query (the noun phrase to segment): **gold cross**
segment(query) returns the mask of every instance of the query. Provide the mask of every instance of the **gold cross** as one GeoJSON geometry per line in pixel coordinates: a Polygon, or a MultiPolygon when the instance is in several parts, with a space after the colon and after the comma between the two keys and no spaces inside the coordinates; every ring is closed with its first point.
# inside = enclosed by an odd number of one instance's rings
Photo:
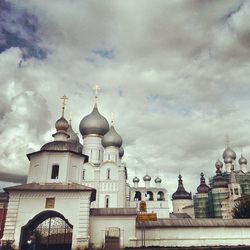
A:
{"type": "Polygon", "coordinates": [[[100,90],[100,88],[97,84],[93,89],[95,92],[95,99],[99,98],[98,97],[98,93],[100,90]]]}
{"type": "Polygon", "coordinates": [[[62,103],[62,117],[64,117],[64,112],[66,104],[66,102],[68,99],[66,95],[64,95],[64,96],[60,98],[63,100],[62,103]]]}

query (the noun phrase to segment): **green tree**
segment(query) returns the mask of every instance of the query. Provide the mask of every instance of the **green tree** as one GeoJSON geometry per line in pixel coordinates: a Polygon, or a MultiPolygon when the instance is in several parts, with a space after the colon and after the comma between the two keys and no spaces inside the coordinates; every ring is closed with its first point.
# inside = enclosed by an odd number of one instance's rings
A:
{"type": "Polygon", "coordinates": [[[233,210],[233,218],[239,218],[237,219],[244,218],[250,218],[250,196],[243,196],[236,204],[233,210]]]}

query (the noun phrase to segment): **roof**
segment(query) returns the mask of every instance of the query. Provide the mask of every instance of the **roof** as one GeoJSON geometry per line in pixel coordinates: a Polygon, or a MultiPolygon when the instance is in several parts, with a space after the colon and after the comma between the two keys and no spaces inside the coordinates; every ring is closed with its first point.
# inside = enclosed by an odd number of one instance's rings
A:
{"type": "Polygon", "coordinates": [[[28,184],[24,184],[10,187],[4,188],[4,191],[8,192],[11,191],[49,191],[58,192],[62,191],[75,192],[86,191],[90,191],[92,192],[91,197],[91,201],[94,201],[96,197],[96,190],[87,186],[75,183],[29,183],[28,184]]]}
{"type": "Polygon", "coordinates": [[[121,215],[126,216],[137,215],[137,209],[135,208],[94,208],[90,209],[90,215],[97,216],[119,216],[121,215]]]}
{"type": "Polygon", "coordinates": [[[250,227],[250,219],[226,219],[228,220],[222,219],[215,219],[211,218],[207,219],[198,219],[184,218],[182,219],[159,219],[156,221],[148,221],[143,223],[139,222],[137,222],[137,227],[141,227],[145,225],[145,227],[150,228],[154,228],[165,227],[163,228],[174,227],[250,227]]]}
{"type": "Polygon", "coordinates": [[[171,214],[170,212],[170,218],[174,219],[187,218],[191,218],[191,216],[186,213],[176,213],[172,212],[171,214]]]}
{"type": "Polygon", "coordinates": [[[41,153],[46,152],[67,152],[78,155],[86,158],[85,159],[84,161],[85,163],[88,162],[89,157],[87,155],[77,152],[70,150],[65,150],[67,149],[61,150],[57,149],[59,150],[54,149],[52,150],[48,149],[44,149],[42,150],[30,153],[26,155],[29,160],[30,160],[30,156],[41,153]]]}

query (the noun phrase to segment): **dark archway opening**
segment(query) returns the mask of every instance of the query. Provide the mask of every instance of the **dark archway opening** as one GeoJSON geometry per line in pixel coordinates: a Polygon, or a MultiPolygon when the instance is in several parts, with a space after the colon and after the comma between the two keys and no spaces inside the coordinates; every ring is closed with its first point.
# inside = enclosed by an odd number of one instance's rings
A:
{"type": "Polygon", "coordinates": [[[32,249],[39,250],[70,250],[72,243],[72,231],[73,227],[63,215],[55,211],[48,210],[40,213],[30,220],[26,225],[22,227],[21,231],[20,240],[20,244],[19,249],[24,250],[32,249]]]}
{"type": "Polygon", "coordinates": [[[165,199],[164,192],[160,191],[159,191],[157,195],[157,200],[160,201],[164,201],[165,199]]]}
{"type": "Polygon", "coordinates": [[[139,201],[141,200],[141,192],[137,191],[135,193],[134,200],[139,201]]]}

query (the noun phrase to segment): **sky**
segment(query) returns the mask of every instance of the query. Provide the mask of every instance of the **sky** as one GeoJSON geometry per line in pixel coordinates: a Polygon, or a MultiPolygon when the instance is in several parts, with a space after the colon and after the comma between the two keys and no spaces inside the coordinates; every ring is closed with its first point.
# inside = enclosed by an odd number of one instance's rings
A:
{"type": "Polygon", "coordinates": [[[220,0],[177,0],[173,1],[155,0],[112,0],[108,1],[58,0],[51,1],[47,0],[0,0],[0,181],[1,187],[24,181],[28,171],[29,163],[26,154],[38,150],[47,142],[53,140],[51,136],[55,131],[54,124],[61,114],[61,98],[65,93],[68,98],[65,114],[66,118],[71,118],[73,129],[77,132],[82,118],[91,112],[94,104],[94,95],[93,88],[97,83],[101,89],[98,100],[99,111],[110,121],[113,112],[115,128],[122,137],[125,153],[123,160],[127,165],[129,182],[136,174],[141,180],[146,173],[152,176],[152,180],[160,176],[170,195],[176,190],[178,173],[182,174],[186,190],[195,193],[202,170],[207,180],[215,173],[214,163],[221,157],[225,147],[226,135],[229,139],[229,143],[239,157],[242,150],[244,156],[250,160],[250,81],[250,1],[220,0]]]}

